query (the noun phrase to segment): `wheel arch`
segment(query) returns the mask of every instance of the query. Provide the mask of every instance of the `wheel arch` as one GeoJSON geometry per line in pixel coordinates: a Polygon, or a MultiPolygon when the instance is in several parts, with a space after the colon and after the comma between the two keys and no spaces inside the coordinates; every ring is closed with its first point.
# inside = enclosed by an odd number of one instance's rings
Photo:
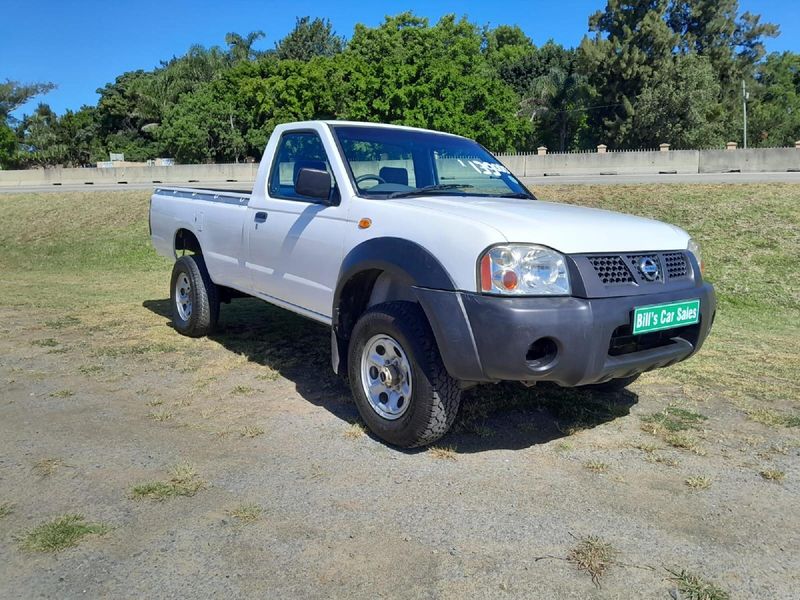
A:
{"type": "Polygon", "coordinates": [[[202,255],[202,248],[199,240],[197,236],[192,230],[182,226],[181,228],[177,229],[174,236],[173,247],[174,254],[176,258],[178,257],[180,252],[191,252],[195,254],[202,255]]]}
{"type": "Polygon", "coordinates": [[[333,299],[332,316],[332,360],[334,371],[338,373],[346,372],[347,351],[351,332],[361,314],[374,304],[397,300],[419,302],[415,289],[422,288],[445,290],[456,290],[455,284],[443,265],[426,249],[417,243],[399,238],[386,237],[370,239],[353,248],[345,257],[341,266],[333,299]]]}

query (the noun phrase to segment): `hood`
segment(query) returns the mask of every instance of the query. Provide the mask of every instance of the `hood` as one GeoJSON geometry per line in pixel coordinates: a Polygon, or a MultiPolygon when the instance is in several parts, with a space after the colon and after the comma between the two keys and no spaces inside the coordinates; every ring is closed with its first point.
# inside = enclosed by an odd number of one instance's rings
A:
{"type": "Polygon", "coordinates": [[[497,230],[511,243],[531,243],[545,245],[566,254],[601,252],[626,252],[686,249],[689,238],[688,234],[678,227],[650,219],[609,211],[559,203],[530,200],[460,196],[423,196],[425,197],[395,199],[389,201],[426,208],[432,211],[447,213],[477,221],[497,230]]]}

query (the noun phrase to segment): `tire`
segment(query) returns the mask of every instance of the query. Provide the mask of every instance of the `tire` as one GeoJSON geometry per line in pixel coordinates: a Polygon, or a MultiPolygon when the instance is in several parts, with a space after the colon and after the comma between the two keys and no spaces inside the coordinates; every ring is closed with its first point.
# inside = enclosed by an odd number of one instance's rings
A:
{"type": "Polygon", "coordinates": [[[375,435],[391,444],[402,447],[413,447],[427,445],[437,440],[449,430],[458,412],[461,393],[458,382],[448,374],[442,362],[433,334],[422,310],[417,304],[406,302],[387,302],[373,307],[366,311],[357,322],[351,335],[348,353],[348,372],[352,393],[361,417],[375,435]],[[403,400],[370,401],[367,390],[368,383],[379,380],[372,377],[374,364],[365,355],[365,349],[375,348],[380,355],[380,345],[391,346],[391,341],[396,341],[400,348],[389,349],[387,356],[398,361],[397,373],[408,365],[411,373],[398,375],[397,390],[382,388],[396,396],[402,393],[408,383],[409,396],[395,414],[390,416],[391,406],[398,404],[403,400]]]}
{"type": "Polygon", "coordinates": [[[218,319],[220,302],[218,288],[211,280],[206,268],[202,255],[186,255],[179,258],[174,264],[171,278],[170,293],[173,326],[179,333],[191,337],[200,337],[211,333],[215,327],[218,319]],[[188,281],[188,289],[184,286],[188,281]]]}
{"type": "Polygon", "coordinates": [[[603,383],[584,386],[588,389],[610,393],[621,391],[638,379],[641,375],[637,374],[632,376],[621,378],[613,379],[603,383]]]}

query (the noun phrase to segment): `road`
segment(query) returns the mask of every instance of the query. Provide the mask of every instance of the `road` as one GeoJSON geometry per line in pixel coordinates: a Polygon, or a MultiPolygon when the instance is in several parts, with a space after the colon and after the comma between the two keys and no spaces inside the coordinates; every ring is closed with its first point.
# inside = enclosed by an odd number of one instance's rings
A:
{"type": "MultiPolygon", "coordinates": [[[[701,183],[705,184],[754,183],[800,183],[800,172],[766,172],[764,173],[721,173],[699,174],[652,174],[630,175],[576,175],[529,177],[522,178],[525,184],[535,189],[539,187],[552,185],[645,184],[662,184],[666,183],[687,184],[701,183]]],[[[131,183],[127,184],[99,184],[91,185],[81,184],[56,186],[52,185],[32,185],[0,187],[0,194],[9,193],[28,193],[78,191],[110,191],[151,189],[157,186],[151,183],[131,183]]],[[[195,187],[229,189],[242,189],[251,187],[252,182],[231,182],[221,181],[184,184],[188,187],[195,187]]],[[[178,187],[183,184],[173,183],[157,185],[178,187]]]]}

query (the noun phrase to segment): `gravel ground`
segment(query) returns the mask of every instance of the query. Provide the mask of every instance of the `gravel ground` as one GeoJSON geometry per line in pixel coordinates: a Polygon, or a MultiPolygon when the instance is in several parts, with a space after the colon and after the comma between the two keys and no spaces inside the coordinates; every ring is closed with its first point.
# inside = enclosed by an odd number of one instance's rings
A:
{"type": "Polygon", "coordinates": [[[798,428],[772,427],[749,420],[725,398],[725,382],[700,396],[652,372],[621,394],[605,397],[548,388],[480,387],[468,393],[455,431],[431,451],[400,452],[362,433],[346,386],[330,373],[327,330],[253,300],[239,300],[223,308],[221,334],[197,341],[180,337],[167,326],[165,299],[157,297],[110,310],[31,311],[9,306],[0,309],[0,505],[7,509],[0,522],[0,596],[4,598],[145,597],[397,598],[679,598],[672,572],[687,570],[739,598],[796,598],[800,580],[800,473],[798,428]],[[86,536],[75,546],[52,554],[25,550],[22,541],[33,526],[71,512],[108,527],[106,534],[86,536]],[[158,501],[134,498],[137,483],[170,479],[169,468],[186,461],[196,470],[197,493],[158,501]],[[597,536],[614,550],[608,569],[595,580],[567,557],[587,536],[597,536]],[[678,444],[653,423],[652,415],[676,405],[698,417],[686,428],[693,443],[678,444]],[[234,515],[242,505],[253,505],[251,521],[234,515]],[[785,473],[781,481],[769,481],[759,473],[766,470],[785,473]],[[685,483],[695,476],[699,489],[685,483]]]}

